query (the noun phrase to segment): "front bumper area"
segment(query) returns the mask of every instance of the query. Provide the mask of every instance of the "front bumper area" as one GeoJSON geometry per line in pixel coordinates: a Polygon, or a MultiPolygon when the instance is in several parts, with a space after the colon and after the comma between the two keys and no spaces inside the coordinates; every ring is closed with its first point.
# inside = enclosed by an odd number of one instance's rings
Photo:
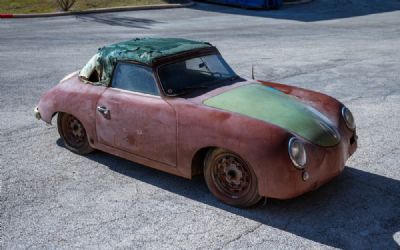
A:
{"type": "Polygon", "coordinates": [[[275,174],[273,178],[267,179],[267,187],[263,195],[267,197],[281,199],[288,199],[293,198],[314,190],[325,184],[340,174],[344,169],[348,158],[357,150],[357,136],[355,131],[353,132],[348,131],[349,133],[344,134],[339,144],[333,147],[329,147],[325,148],[309,144],[306,148],[309,156],[308,161],[304,170],[296,170],[293,166],[286,164],[280,167],[279,174],[275,174]]]}

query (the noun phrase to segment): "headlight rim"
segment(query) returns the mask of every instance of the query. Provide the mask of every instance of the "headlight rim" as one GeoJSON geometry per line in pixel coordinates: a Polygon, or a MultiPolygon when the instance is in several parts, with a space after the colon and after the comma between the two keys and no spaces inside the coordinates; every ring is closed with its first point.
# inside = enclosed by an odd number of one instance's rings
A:
{"type": "Polygon", "coordinates": [[[353,114],[352,113],[346,106],[343,106],[341,109],[341,113],[342,117],[345,122],[346,127],[352,131],[354,131],[356,128],[356,126],[353,114]],[[353,120],[353,122],[351,125],[350,123],[346,118],[346,111],[347,113],[348,111],[351,116],[353,120]]]}
{"type": "Polygon", "coordinates": [[[296,137],[292,137],[289,139],[288,146],[288,154],[291,161],[294,166],[297,170],[305,170],[305,169],[307,162],[307,155],[306,150],[304,144],[301,140],[296,137]],[[304,164],[300,164],[300,163],[296,161],[291,152],[292,146],[294,142],[299,142],[302,146],[305,156],[304,154],[305,161],[304,159],[304,164]]]}

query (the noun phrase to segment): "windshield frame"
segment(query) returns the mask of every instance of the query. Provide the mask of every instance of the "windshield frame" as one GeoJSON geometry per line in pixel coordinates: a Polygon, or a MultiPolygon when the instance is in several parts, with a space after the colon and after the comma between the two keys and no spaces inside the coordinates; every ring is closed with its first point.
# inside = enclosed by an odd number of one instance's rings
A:
{"type": "MultiPolygon", "coordinates": [[[[203,49],[195,51],[195,53],[184,53],[183,55],[177,56],[172,57],[170,60],[166,60],[161,63],[161,62],[157,63],[154,67],[154,71],[161,91],[164,96],[171,97],[183,96],[188,93],[176,93],[170,94],[165,90],[160,77],[159,74],[159,69],[162,67],[179,62],[181,62],[192,59],[205,56],[214,55],[221,56],[227,65],[231,68],[230,66],[225,60],[220,53],[216,48],[211,48],[213,49],[203,49]]],[[[236,77],[241,78],[235,73],[232,68],[232,70],[236,77]]],[[[215,86],[222,85],[220,84],[216,84],[215,86]]],[[[230,78],[225,79],[228,81],[229,79],[230,78]]],[[[211,89],[214,86],[210,86],[211,89]]],[[[208,90],[206,89],[202,89],[206,91],[208,90]]]]}

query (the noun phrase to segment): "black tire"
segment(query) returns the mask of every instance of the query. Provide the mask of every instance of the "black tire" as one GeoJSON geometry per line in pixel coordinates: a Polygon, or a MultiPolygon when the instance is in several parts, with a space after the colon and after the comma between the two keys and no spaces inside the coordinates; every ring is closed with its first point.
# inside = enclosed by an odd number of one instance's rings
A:
{"type": "Polygon", "coordinates": [[[221,201],[229,205],[239,207],[249,207],[254,205],[260,201],[262,197],[259,195],[258,190],[257,178],[254,172],[248,163],[247,163],[240,157],[234,153],[223,149],[216,149],[209,152],[205,158],[204,175],[206,183],[211,193],[221,201]]]}
{"type": "Polygon", "coordinates": [[[57,121],[58,131],[60,136],[63,141],[66,148],[73,152],[78,154],[83,155],[90,153],[95,150],[90,146],[88,141],[88,137],[85,129],[83,125],[77,118],[72,115],[65,113],[58,113],[57,121]]]}

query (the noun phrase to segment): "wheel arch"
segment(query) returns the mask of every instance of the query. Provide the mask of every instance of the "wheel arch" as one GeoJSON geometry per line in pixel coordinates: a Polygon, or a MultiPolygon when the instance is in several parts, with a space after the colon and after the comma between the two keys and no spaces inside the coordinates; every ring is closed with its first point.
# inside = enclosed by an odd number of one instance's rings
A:
{"type": "MultiPolygon", "coordinates": [[[[68,149],[75,153],[82,154],[87,154],[93,151],[94,149],[91,145],[91,138],[90,138],[88,133],[87,132],[87,128],[80,118],[75,116],[75,115],[65,112],[58,112],[57,123],[57,127],[59,134],[65,145],[68,149]],[[71,141],[66,137],[65,130],[65,125],[62,117],[66,117],[70,116],[77,120],[83,128],[84,132],[83,133],[84,138],[83,142],[79,142],[78,144],[73,143],[71,146],[71,141]]],[[[69,130],[73,127],[68,126],[69,130]]]]}
{"type": "MultiPolygon", "coordinates": [[[[226,193],[220,189],[221,187],[215,179],[221,180],[219,177],[212,177],[213,168],[214,164],[207,165],[204,171],[204,177],[208,187],[215,197],[219,199],[225,203],[234,206],[243,207],[247,207],[252,206],[259,202],[263,198],[259,191],[259,183],[257,174],[254,170],[250,163],[239,154],[234,151],[221,147],[215,147],[213,151],[207,151],[211,154],[206,154],[206,158],[211,157],[210,159],[214,161],[214,157],[223,154],[228,154],[234,157],[238,158],[238,160],[242,162],[241,166],[246,166],[249,171],[247,171],[248,175],[253,177],[253,181],[244,181],[244,183],[248,185],[246,188],[247,191],[239,196],[234,197],[239,194],[234,191],[226,193]]],[[[243,190],[241,187],[239,190],[243,190]]]]}
{"type": "Polygon", "coordinates": [[[62,113],[71,115],[77,118],[82,124],[88,136],[89,144],[92,146],[94,146],[94,144],[97,138],[96,135],[95,130],[91,127],[94,127],[93,121],[95,124],[95,118],[91,119],[90,117],[86,117],[82,114],[79,112],[78,112],[58,111],[54,113],[54,117],[56,113],[58,116],[62,113]]]}
{"type": "Polygon", "coordinates": [[[252,167],[250,162],[244,157],[240,154],[233,150],[226,147],[220,146],[206,146],[197,150],[195,154],[193,155],[191,165],[191,175],[192,177],[203,173],[204,167],[204,162],[206,158],[208,153],[213,151],[217,149],[220,149],[225,150],[237,155],[238,156],[248,164],[252,167]]]}
{"type": "Polygon", "coordinates": [[[53,125],[53,120],[56,115],[58,115],[59,111],[56,111],[54,112],[46,118],[41,117],[40,119],[46,122],[47,124],[52,125],[53,125]]]}
{"type": "Polygon", "coordinates": [[[209,152],[219,147],[211,146],[205,146],[207,147],[203,147],[196,151],[197,152],[193,155],[191,165],[191,175],[192,177],[203,173],[204,165],[204,161],[208,153],[209,152]]]}

